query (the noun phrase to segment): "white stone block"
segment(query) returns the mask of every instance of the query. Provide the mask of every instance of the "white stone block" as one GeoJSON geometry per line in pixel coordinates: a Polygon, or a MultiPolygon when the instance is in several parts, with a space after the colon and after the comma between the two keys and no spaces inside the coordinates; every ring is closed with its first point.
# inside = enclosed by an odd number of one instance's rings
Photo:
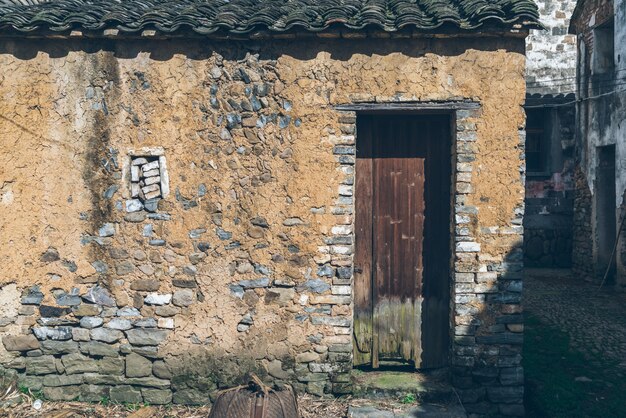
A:
{"type": "Polygon", "coordinates": [[[342,286],[336,285],[338,286],[331,286],[331,293],[334,295],[351,295],[351,286],[342,286]]]}
{"type": "Polygon", "coordinates": [[[162,197],[167,198],[169,194],[170,189],[169,184],[169,175],[167,171],[167,162],[165,156],[161,155],[159,158],[160,169],[161,185],[161,189],[162,197]]]}
{"type": "Polygon", "coordinates": [[[457,173],[457,181],[462,182],[471,182],[472,178],[472,173],[470,172],[461,172],[457,173]]]}
{"type": "Polygon", "coordinates": [[[338,187],[338,191],[339,195],[344,196],[352,196],[353,194],[353,187],[348,185],[342,185],[338,187]]]}
{"type": "Polygon", "coordinates": [[[159,328],[170,329],[174,329],[175,326],[173,318],[159,318],[158,321],[158,326],[159,328]]]}
{"type": "Polygon", "coordinates": [[[139,182],[140,178],[140,170],[139,166],[133,166],[135,165],[131,166],[131,181],[134,182],[139,182]]]}
{"type": "Polygon", "coordinates": [[[160,185],[158,184],[151,184],[153,185],[146,186],[142,188],[142,192],[145,194],[147,194],[151,192],[158,191],[160,192],[160,185]]]}
{"type": "Polygon", "coordinates": [[[125,203],[127,212],[137,212],[142,210],[143,209],[143,205],[140,200],[136,199],[130,199],[132,200],[127,200],[125,203]]]}
{"type": "Polygon", "coordinates": [[[145,173],[150,170],[157,169],[159,169],[159,161],[157,160],[143,165],[142,168],[142,172],[145,173]]]}
{"type": "Polygon", "coordinates": [[[114,235],[115,233],[115,225],[112,223],[106,223],[101,227],[99,228],[98,235],[101,237],[109,237],[114,235]]]}
{"type": "Polygon", "coordinates": [[[497,273],[495,272],[479,272],[477,275],[477,280],[479,283],[488,282],[493,282],[497,281],[497,273]]]}
{"type": "Polygon", "coordinates": [[[155,176],[153,177],[149,177],[144,180],[145,185],[147,186],[155,184],[159,184],[161,179],[160,176],[155,176]]]}
{"type": "Polygon", "coordinates": [[[148,192],[150,193],[145,193],[145,199],[148,200],[157,198],[161,196],[161,193],[159,189],[158,191],[148,192]]]}
{"type": "Polygon", "coordinates": [[[148,162],[146,158],[140,157],[136,158],[135,157],[132,161],[132,166],[139,166],[147,163],[148,162]]]}
{"type": "Polygon", "coordinates": [[[301,294],[299,300],[300,305],[304,306],[307,305],[309,298],[309,296],[305,294],[301,294]]]}
{"type": "Polygon", "coordinates": [[[347,255],[352,254],[352,247],[348,246],[342,246],[336,245],[331,248],[333,254],[347,255]]]}
{"type": "Polygon", "coordinates": [[[172,294],[164,294],[150,293],[145,297],[144,301],[146,304],[153,305],[164,305],[169,304],[172,298],[172,294]]]}
{"type": "Polygon", "coordinates": [[[159,176],[160,172],[160,170],[158,169],[151,169],[153,170],[143,171],[142,173],[144,177],[150,177],[159,176]]]}
{"type": "Polygon", "coordinates": [[[352,233],[352,227],[349,225],[339,225],[331,228],[331,233],[334,235],[348,235],[352,233]]]}
{"type": "Polygon", "coordinates": [[[134,198],[138,197],[140,193],[141,189],[141,188],[138,183],[131,183],[131,196],[134,198]]]}
{"type": "Polygon", "coordinates": [[[459,252],[480,252],[482,246],[478,243],[472,242],[459,242],[457,243],[456,244],[456,251],[459,252]]]}

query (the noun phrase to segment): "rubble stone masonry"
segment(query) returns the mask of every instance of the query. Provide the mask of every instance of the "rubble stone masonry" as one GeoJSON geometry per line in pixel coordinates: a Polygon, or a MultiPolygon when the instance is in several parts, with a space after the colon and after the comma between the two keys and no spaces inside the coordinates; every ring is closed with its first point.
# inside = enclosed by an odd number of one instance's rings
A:
{"type": "Polygon", "coordinates": [[[573,262],[572,269],[577,276],[588,280],[594,277],[593,248],[593,242],[591,238],[593,236],[592,225],[592,196],[588,186],[587,179],[579,166],[575,171],[575,179],[576,187],[574,200],[573,245],[573,253],[572,258],[573,262]]]}
{"type": "Polygon", "coordinates": [[[571,17],[576,5],[576,0],[538,0],[537,3],[542,23],[546,28],[542,30],[532,30],[530,35],[527,39],[527,69],[528,93],[546,95],[570,94],[575,91],[576,65],[576,36],[568,33],[571,17]]]}
{"type": "Polygon", "coordinates": [[[199,404],[218,389],[239,383],[250,370],[270,381],[289,381],[300,391],[318,395],[350,393],[352,362],[352,268],[354,209],[354,168],[357,112],[337,110],[337,104],[406,102],[473,103],[470,109],[452,111],[456,133],[451,154],[455,183],[451,291],[450,363],[453,380],[467,409],[480,414],[523,415],[522,322],[522,218],[524,210],[524,39],[513,36],[493,38],[326,39],[322,38],[251,41],[171,40],[4,40],[0,56],[0,116],[0,264],[0,362],[19,373],[21,384],[55,400],[67,400],[199,404]]]}

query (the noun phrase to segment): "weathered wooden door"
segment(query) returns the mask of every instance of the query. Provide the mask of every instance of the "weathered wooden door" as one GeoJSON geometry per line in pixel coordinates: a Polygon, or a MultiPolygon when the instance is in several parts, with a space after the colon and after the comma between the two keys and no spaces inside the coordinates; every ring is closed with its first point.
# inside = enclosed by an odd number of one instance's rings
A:
{"type": "Polygon", "coordinates": [[[354,364],[378,367],[379,361],[387,360],[411,362],[418,368],[442,367],[447,363],[449,330],[448,303],[449,299],[450,227],[450,118],[444,115],[398,116],[364,115],[358,118],[358,131],[355,193],[356,201],[354,364]]]}

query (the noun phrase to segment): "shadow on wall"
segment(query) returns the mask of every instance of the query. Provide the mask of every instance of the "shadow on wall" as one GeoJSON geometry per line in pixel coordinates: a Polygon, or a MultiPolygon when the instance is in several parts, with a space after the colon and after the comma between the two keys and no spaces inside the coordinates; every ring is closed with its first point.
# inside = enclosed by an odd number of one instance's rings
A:
{"type": "MultiPolygon", "coordinates": [[[[454,329],[452,343],[452,354],[453,362],[451,366],[452,381],[467,411],[471,413],[489,415],[524,416],[523,394],[524,390],[524,375],[522,365],[523,324],[522,291],[523,265],[523,250],[520,242],[507,254],[502,262],[486,262],[486,271],[475,274],[474,282],[469,287],[475,290],[470,293],[456,295],[454,309],[454,329]]],[[[459,283],[459,278],[466,279],[466,275],[457,270],[455,274],[457,288],[465,283],[459,283]]]]}
{"type": "Polygon", "coordinates": [[[568,228],[525,228],[524,255],[525,253],[525,265],[529,267],[546,268],[556,267],[561,268],[568,268],[572,266],[572,241],[573,235],[571,226],[568,228]]]}
{"type": "Polygon", "coordinates": [[[260,60],[273,60],[285,55],[300,60],[310,60],[316,58],[320,52],[328,52],[333,60],[345,61],[356,55],[372,56],[400,53],[410,57],[423,57],[426,53],[442,56],[458,56],[471,49],[482,51],[496,51],[500,50],[524,54],[524,42],[511,42],[507,38],[495,39],[489,41],[473,38],[435,39],[414,39],[409,42],[404,39],[388,39],[384,41],[373,42],[367,39],[358,40],[350,39],[322,40],[316,39],[256,41],[228,41],[193,39],[183,40],[172,39],[156,40],[137,40],[133,39],[115,40],[96,39],[82,40],[7,40],[0,45],[0,55],[8,54],[22,60],[31,60],[43,52],[51,58],[66,57],[69,53],[82,52],[89,54],[96,54],[102,52],[112,52],[115,58],[130,59],[148,55],[152,61],[167,61],[178,55],[182,55],[189,59],[199,61],[208,60],[215,52],[227,60],[237,61],[245,59],[248,54],[259,54],[260,60]]]}
{"type": "Polygon", "coordinates": [[[416,372],[412,363],[382,362],[377,370],[368,365],[359,367],[353,379],[355,395],[384,394],[398,400],[413,391],[419,401],[454,404],[458,397],[468,413],[490,416],[524,416],[524,373],[522,365],[522,357],[524,322],[522,304],[523,257],[521,243],[508,253],[502,262],[491,263],[487,262],[483,273],[471,274],[456,271],[451,285],[457,288],[456,296],[453,291],[451,341],[449,357],[450,366],[438,369],[421,369],[416,372]],[[447,383],[452,382],[453,390],[447,383]]]}

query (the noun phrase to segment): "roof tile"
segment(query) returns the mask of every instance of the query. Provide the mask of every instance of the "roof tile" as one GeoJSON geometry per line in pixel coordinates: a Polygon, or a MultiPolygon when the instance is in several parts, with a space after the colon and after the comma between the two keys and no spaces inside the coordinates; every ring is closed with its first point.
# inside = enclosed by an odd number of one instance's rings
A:
{"type": "Polygon", "coordinates": [[[334,25],[355,30],[359,30],[371,27],[390,32],[408,28],[424,31],[435,31],[446,23],[460,30],[475,30],[489,23],[509,28],[516,24],[522,24],[529,28],[538,27],[538,10],[533,0],[255,0],[8,0],[0,0],[0,28],[28,32],[44,29],[60,32],[78,28],[86,30],[100,30],[106,28],[117,28],[124,32],[136,32],[152,27],[166,33],[171,33],[183,28],[190,29],[200,34],[223,32],[234,34],[244,34],[258,30],[277,32],[300,30],[315,32],[323,31],[334,25]]]}

